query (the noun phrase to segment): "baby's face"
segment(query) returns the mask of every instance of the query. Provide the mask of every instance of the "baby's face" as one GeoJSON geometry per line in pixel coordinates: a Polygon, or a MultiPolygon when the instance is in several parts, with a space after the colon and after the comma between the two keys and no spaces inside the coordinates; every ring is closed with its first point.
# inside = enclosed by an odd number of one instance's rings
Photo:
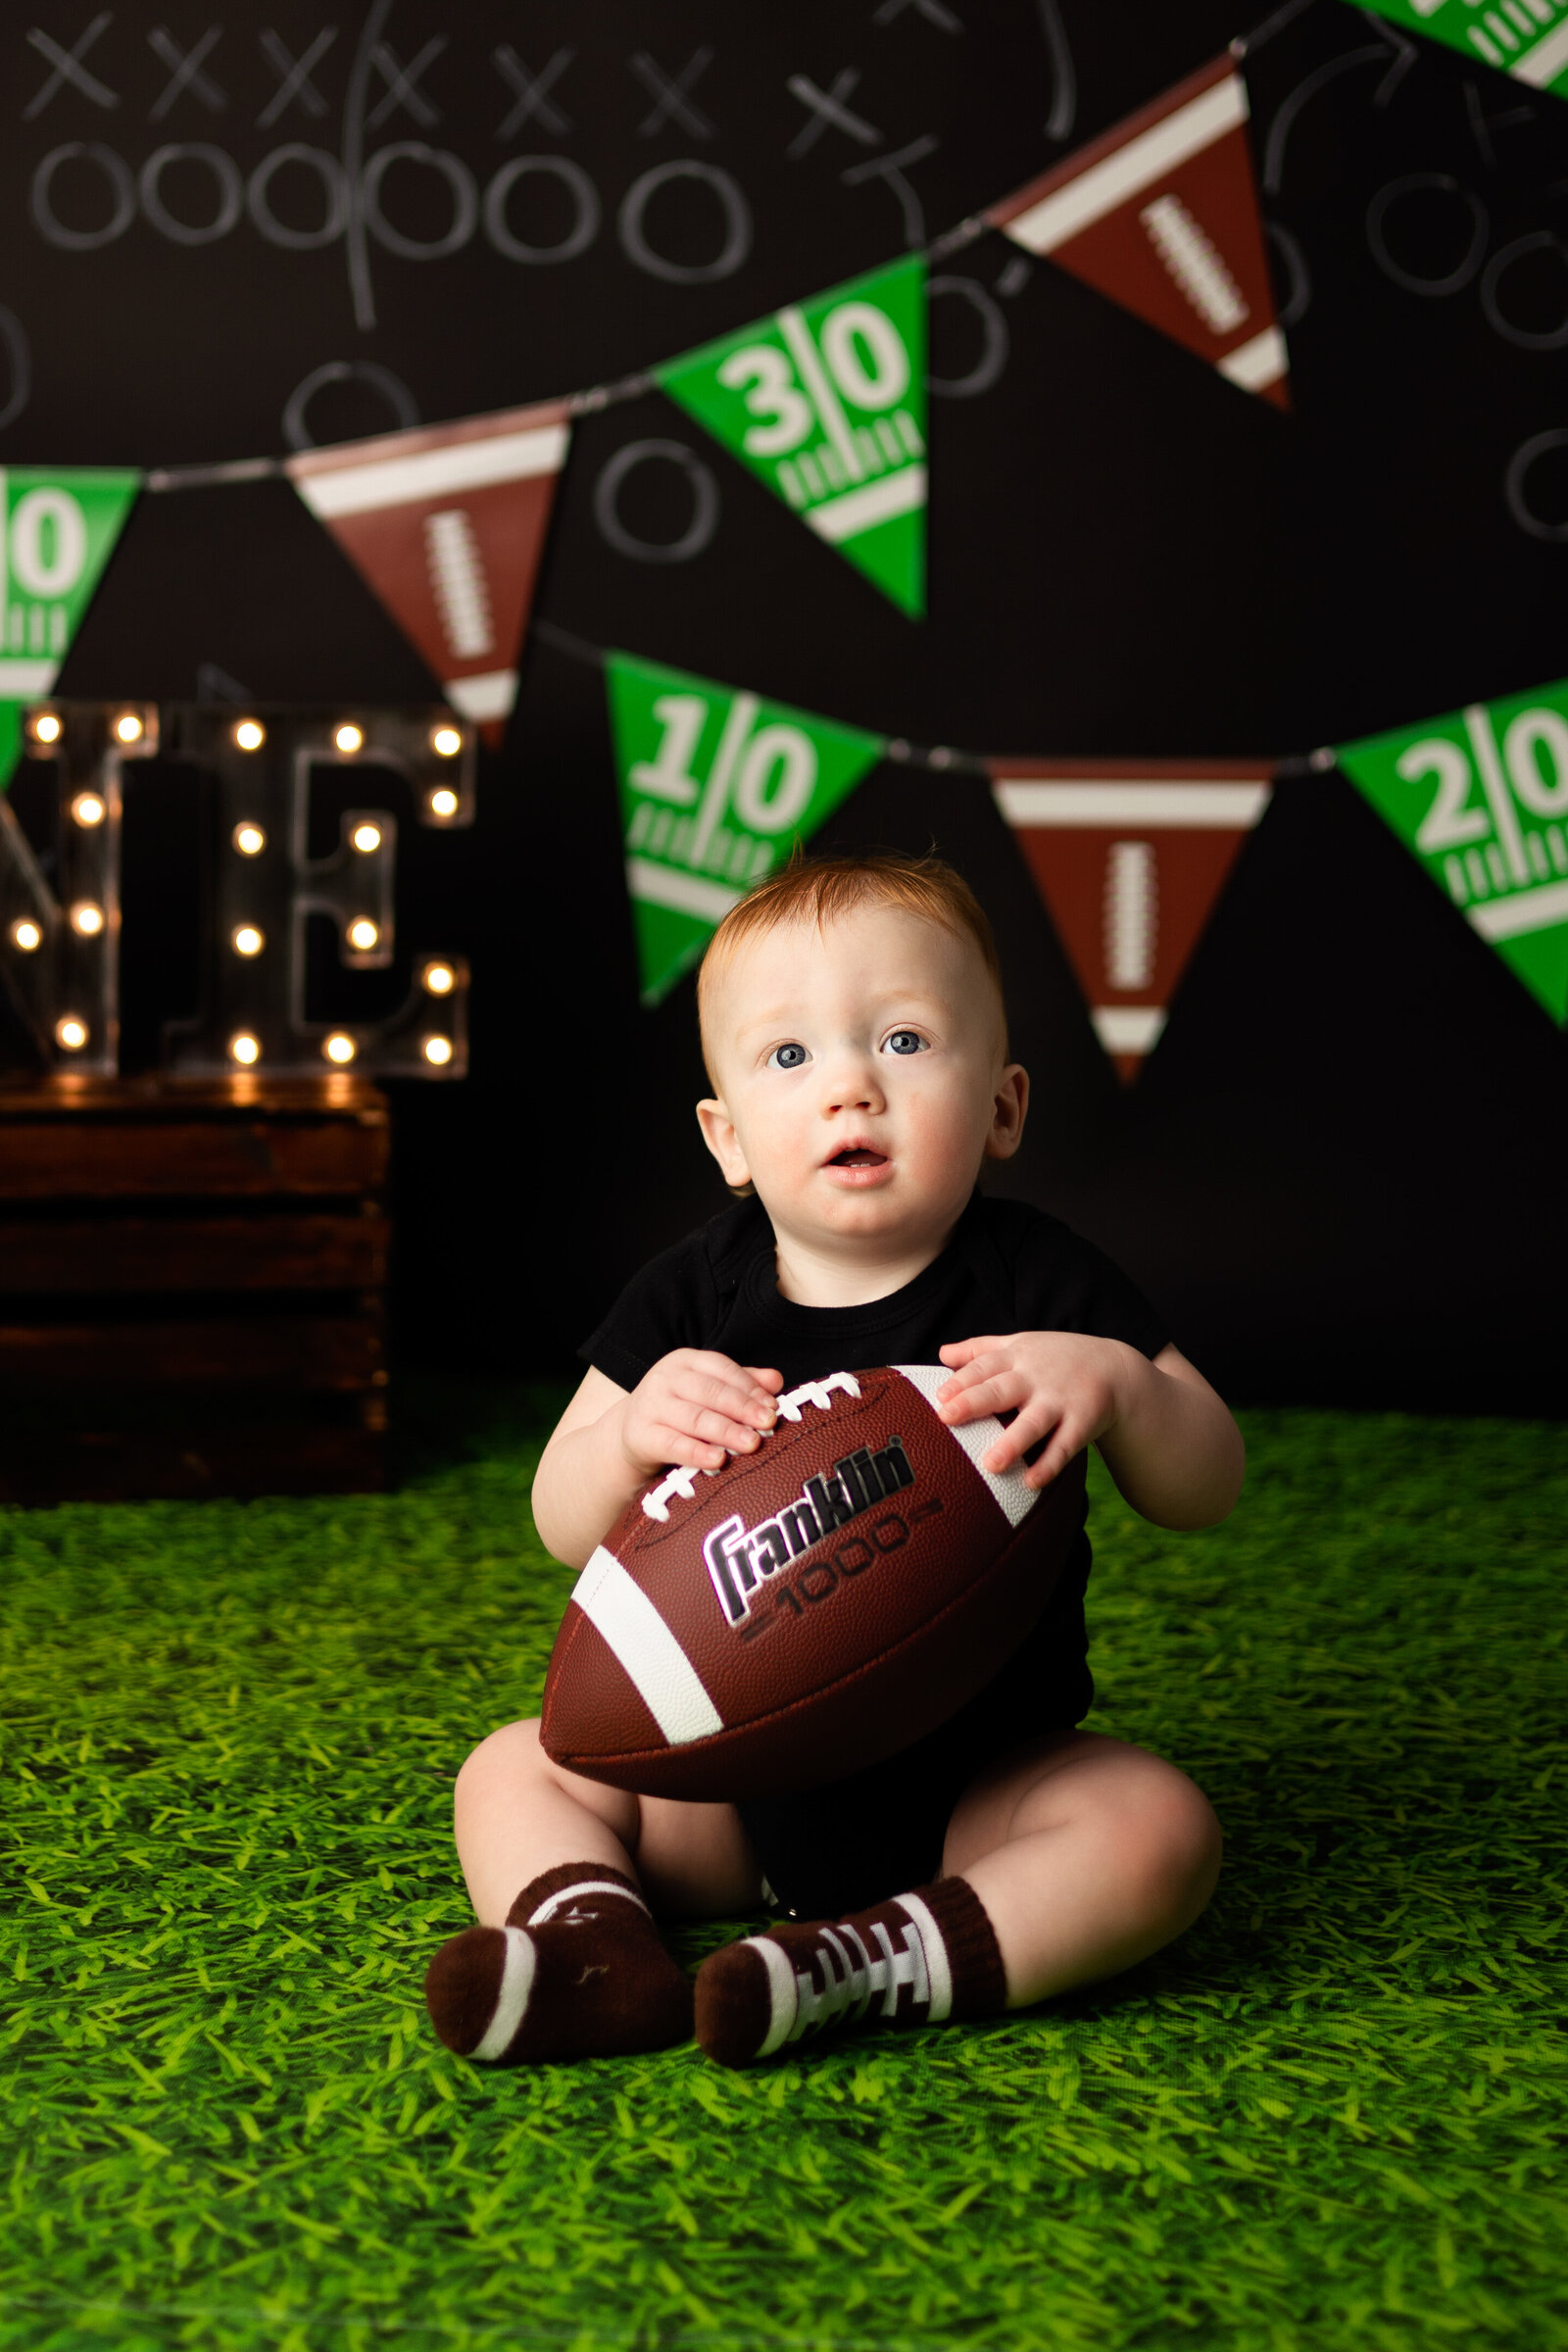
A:
{"type": "Polygon", "coordinates": [[[707,1040],[718,1097],[698,1108],[706,1137],[731,1184],[751,1180],[779,1232],[851,1255],[941,1241],[962,1210],[985,1155],[1009,1156],[1022,1126],[1022,1074],[1004,1067],[1004,1019],[996,989],[974,945],[905,909],[877,905],[818,927],[811,921],[789,924],[740,946],[714,978],[707,1004],[707,1040]]]}

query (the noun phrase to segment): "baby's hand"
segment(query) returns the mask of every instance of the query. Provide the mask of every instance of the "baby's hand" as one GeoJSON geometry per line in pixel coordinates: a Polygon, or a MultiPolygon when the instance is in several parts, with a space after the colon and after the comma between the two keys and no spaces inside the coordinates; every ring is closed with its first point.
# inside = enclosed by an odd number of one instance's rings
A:
{"type": "Polygon", "coordinates": [[[727,1454],[753,1451],[776,1418],[774,1397],[784,1385],[779,1371],[742,1367],[717,1352],[685,1348],[675,1350],[656,1362],[621,1405],[620,1443],[624,1453],[641,1478],[652,1478],[666,1466],[679,1465],[711,1470],[720,1468],[727,1454]]]}
{"type": "Polygon", "coordinates": [[[1117,1421],[1129,1361],[1136,1353],[1121,1343],[1075,1334],[1039,1332],[980,1338],[942,1347],[940,1356],[955,1374],[936,1395],[939,1414],[951,1426],[1014,1408],[1016,1416],[982,1457],[982,1467],[995,1472],[1009,1468],[1050,1432],[1052,1442],[1022,1476],[1029,1489],[1042,1490],[1085,1446],[1105,1434],[1117,1421]]]}

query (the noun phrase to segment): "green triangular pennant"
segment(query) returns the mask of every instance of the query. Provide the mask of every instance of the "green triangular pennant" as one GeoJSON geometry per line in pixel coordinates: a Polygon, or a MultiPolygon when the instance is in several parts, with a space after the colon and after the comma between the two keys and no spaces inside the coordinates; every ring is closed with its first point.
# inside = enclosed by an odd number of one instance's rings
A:
{"type": "Polygon", "coordinates": [[[1497,8],[1482,8],[1477,0],[1358,0],[1373,13],[1459,51],[1472,62],[1480,61],[1530,85],[1568,98],[1568,9],[1561,0],[1502,0],[1497,8]]]}
{"type": "Polygon", "coordinates": [[[5,520],[0,563],[0,789],[5,788],[20,753],[22,706],[52,693],[56,677],[133,503],[141,479],[137,472],[67,467],[0,467],[0,514],[5,520]]]}
{"type": "Polygon", "coordinates": [[[678,671],[614,653],[607,657],[609,697],[624,824],[628,888],[634,914],[643,1003],[655,1005],[700,957],[717,923],[739,898],[821,825],[884,753],[885,739],[678,671]]]}
{"type": "Polygon", "coordinates": [[[924,614],[926,476],[925,262],[916,255],[781,312],[655,370],[662,387],[797,514],[911,617],[924,614]]]}
{"type": "Polygon", "coordinates": [[[1337,749],[1339,765],[1469,922],[1559,1024],[1568,1018],[1568,680],[1337,749]]]}

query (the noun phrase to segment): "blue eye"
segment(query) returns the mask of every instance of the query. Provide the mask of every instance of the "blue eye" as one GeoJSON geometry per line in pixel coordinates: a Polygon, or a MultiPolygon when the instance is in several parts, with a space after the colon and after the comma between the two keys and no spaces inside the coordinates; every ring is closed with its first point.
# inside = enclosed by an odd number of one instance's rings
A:
{"type": "Polygon", "coordinates": [[[916,1032],[906,1029],[902,1029],[892,1033],[885,1042],[885,1051],[902,1055],[916,1054],[925,1049],[925,1042],[916,1032]]]}
{"type": "Polygon", "coordinates": [[[808,1058],[807,1051],[800,1043],[790,1042],[775,1048],[769,1056],[767,1066],[789,1071],[802,1067],[808,1058]]]}

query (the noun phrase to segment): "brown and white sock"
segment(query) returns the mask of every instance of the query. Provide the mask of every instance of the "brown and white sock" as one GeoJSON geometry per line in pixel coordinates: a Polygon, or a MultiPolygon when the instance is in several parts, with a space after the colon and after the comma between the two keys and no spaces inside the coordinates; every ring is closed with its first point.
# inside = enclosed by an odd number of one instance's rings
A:
{"type": "Polygon", "coordinates": [[[776,1928],[721,1948],[704,1963],[696,1984],[696,2034],[703,2052],[722,2065],[743,2067],[836,2026],[864,2021],[915,2026],[995,2015],[1005,2006],[1005,1973],[994,1930],[979,1898],[964,1879],[954,1876],[841,1920],[776,1928]]]}
{"type": "Polygon", "coordinates": [[[436,1952],[425,1977],[425,1999],[436,2033],[449,2049],[477,2060],[512,2065],[600,2055],[626,2055],[663,2048],[691,2038],[693,1986],[664,1947],[639,1888],[628,1875],[607,1864],[579,1863],[561,1865],[535,1878],[516,1898],[503,1928],[473,1927],[453,1937],[436,1952]]]}

